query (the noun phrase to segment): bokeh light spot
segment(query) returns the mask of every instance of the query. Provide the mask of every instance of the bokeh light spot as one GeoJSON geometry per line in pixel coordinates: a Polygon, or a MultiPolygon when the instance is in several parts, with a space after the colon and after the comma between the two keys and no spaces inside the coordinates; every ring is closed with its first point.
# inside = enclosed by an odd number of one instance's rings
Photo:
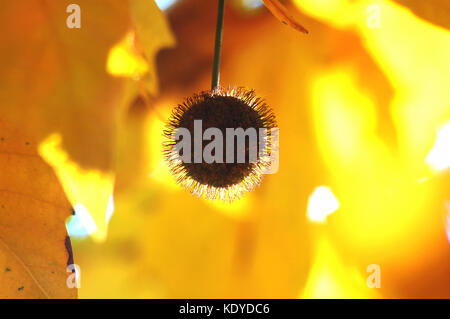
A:
{"type": "Polygon", "coordinates": [[[325,186],[318,186],[313,192],[309,198],[307,210],[307,215],[309,220],[313,222],[320,223],[325,222],[327,216],[336,211],[340,207],[339,203],[337,199],[329,188],[325,186]]]}

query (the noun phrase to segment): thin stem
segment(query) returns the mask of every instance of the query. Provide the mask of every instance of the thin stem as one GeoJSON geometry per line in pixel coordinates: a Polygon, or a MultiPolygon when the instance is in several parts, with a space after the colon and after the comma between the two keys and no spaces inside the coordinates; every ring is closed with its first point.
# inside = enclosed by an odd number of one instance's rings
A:
{"type": "Polygon", "coordinates": [[[212,76],[211,89],[213,90],[219,87],[220,69],[220,61],[222,41],[223,28],[224,12],[224,6],[225,0],[218,0],[218,6],[217,21],[216,30],[215,43],[214,54],[213,69],[212,76]]]}

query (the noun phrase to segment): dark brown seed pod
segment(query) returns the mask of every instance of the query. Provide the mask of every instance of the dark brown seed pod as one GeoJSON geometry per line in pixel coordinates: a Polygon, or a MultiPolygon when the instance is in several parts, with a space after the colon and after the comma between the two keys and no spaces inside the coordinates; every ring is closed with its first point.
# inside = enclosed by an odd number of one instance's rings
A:
{"type": "MultiPolygon", "coordinates": [[[[188,98],[174,109],[168,121],[164,134],[166,140],[163,145],[165,157],[171,171],[176,178],[178,183],[185,187],[188,191],[197,196],[209,199],[219,199],[231,201],[240,198],[245,191],[250,191],[261,182],[263,169],[270,166],[270,158],[274,136],[270,134],[272,129],[276,127],[275,117],[272,111],[262,99],[256,96],[254,91],[243,88],[230,88],[226,90],[217,87],[214,91],[205,91],[188,98]],[[195,120],[202,120],[201,137],[208,128],[218,128],[224,137],[223,152],[225,158],[227,139],[226,129],[229,128],[246,130],[250,128],[267,130],[267,136],[257,135],[257,144],[258,150],[256,160],[250,160],[250,154],[251,150],[250,143],[245,142],[245,161],[237,162],[237,146],[234,142],[233,161],[216,162],[208,163],[202,160],[199,164],[194,161],[193,151],[188,156],[190,160],[182,160],[182,153],[174,146],[180,141],[174,137],[174,132],[178,129],[183,128],[188,130],[192,138],[195,134],[194,125],[195,120]],[[263,147],[265,151],[261,152],[263,147]]],[[[202,153],[209,141],[205,141],[201,138],[202,153]]],[[[194,138],[190,140],[192,150],[194,150],[194,138]]]]}

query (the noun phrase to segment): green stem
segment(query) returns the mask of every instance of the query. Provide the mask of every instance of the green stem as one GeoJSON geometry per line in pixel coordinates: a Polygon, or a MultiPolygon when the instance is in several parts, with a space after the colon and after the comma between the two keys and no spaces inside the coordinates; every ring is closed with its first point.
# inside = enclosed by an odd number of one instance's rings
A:
{"type": "Polygon", "coordinates": [[[218,0],[218,6],[217,21],[216,30],[215,43],[214,54],[213,69],[212,76],[211,89],[213,90],[219,87],[220,69],[220,60],[222,41],[223,28],[224,12],[224,4],[225,0],[218,0]]]}

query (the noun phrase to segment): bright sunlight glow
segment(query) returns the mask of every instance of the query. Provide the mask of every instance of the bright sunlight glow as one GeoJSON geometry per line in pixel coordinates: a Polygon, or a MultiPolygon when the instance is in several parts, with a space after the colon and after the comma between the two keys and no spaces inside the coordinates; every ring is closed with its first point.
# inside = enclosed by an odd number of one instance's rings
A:
{"type": "Polygon", "coordinates": [[[339,203],[335,196],[329,188],[325,186],[318,186],[314,191],[309,198],[307,210],[307,215],[309,220],[313,222],[320,223],[325,222],[327,216],[336,211],[339,207],[339,203]]]}
{"type": "Polygon", "coordinates": [[[438,132],[437,136],[436,141],[432,149],[426,158],[426,162],[433,168],[436,170],[444,170],[450,168],[450,122],[442,127],[438,132]]]}

